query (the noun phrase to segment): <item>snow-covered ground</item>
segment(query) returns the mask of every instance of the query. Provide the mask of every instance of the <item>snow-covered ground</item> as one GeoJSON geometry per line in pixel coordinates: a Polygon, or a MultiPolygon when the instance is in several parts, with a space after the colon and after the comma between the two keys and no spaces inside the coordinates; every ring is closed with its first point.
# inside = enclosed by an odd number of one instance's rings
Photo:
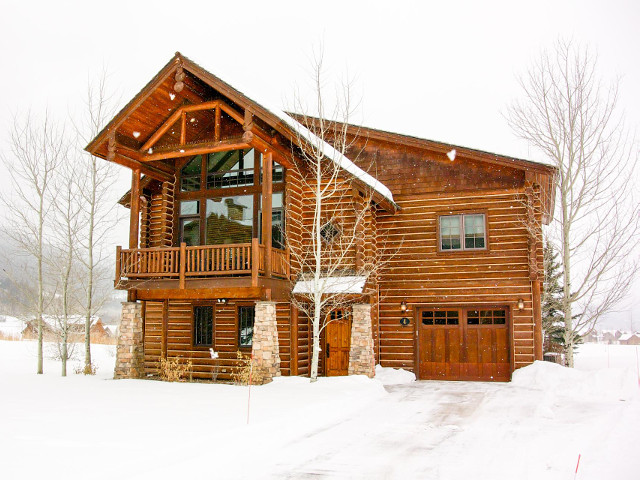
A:
{"type": "Polygon", "coordinates": [[[358,377],[324,378],[312,385],[304,378],[281,378],[268,385],[251,388],[250,413],[248,408],[249,388],[226,385],[169,383],[140,380],[112,380],[114,346],[95,345],[92,352],[99,367],[96,377],[76,375],[60,378],[58,362],[46,361],[44,376],[35,375],[35,343],[1,341],[0,348],[0,478],[95,479],[232,478],[273,479],[288,478],[507,479],[573,479],[578,455],[582,455],[577,479],[636,479],[640,477],[640,400],[636,362],[636,347],[588,345],[581,346],[576,371],[540,362],[517,372],[510,384],[459,382],[413,382],[406,372],[379,371],[384,382],[358,377]]]}

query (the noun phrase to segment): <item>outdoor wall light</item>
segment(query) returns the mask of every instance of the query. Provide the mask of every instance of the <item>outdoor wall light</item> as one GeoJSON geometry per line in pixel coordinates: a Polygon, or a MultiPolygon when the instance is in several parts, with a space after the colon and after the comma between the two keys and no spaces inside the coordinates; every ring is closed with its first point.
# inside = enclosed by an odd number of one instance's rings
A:
{"type": "Polygon", "coordinates": [[[405,313],[407,310],[407,305],[406,301],[402,301],[400,305],[401,312],[405,313]]]}
{"type": "Polygon", "coordinates": [[[518,298],[518,302],[517,304],[518,310],[522,311],[524,308],[524,301],[521,297],[519,300],[518,298]]]}
{"type": "Polygon", "coordinates": [[[225,298],[219,298],[218,300],[217,298],[217,303],[222,304],[226,304],[228,300],[225,298]]]}

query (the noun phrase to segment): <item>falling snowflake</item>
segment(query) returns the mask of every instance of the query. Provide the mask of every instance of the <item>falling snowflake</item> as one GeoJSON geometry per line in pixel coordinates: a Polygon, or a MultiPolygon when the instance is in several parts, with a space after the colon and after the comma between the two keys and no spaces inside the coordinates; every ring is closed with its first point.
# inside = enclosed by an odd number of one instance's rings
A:
{"type": "Polygon", "coordinates": [[[456,157],[456,151],[457,150],[453,149],[447,153],[447,157],[451,160],[449,161],[454,161],[456,157]]]}
{"type": "Polygon", "coordinates": [[[153,153],[153,149],[151,148],[149,148],[148,151],[149,154],[152,154],[153,153]]]}
{"type": "Polygon", "coordinates": [[[140,132],[136,131],[134,131],[133,134],[134,138],[138,138],[140,136],[140,132]]]}
{"type": "Polygon", "coordinates": [[[169,93],[170,99],[173,100],[175,99],[175,94],[171,93],[169,93]]]}

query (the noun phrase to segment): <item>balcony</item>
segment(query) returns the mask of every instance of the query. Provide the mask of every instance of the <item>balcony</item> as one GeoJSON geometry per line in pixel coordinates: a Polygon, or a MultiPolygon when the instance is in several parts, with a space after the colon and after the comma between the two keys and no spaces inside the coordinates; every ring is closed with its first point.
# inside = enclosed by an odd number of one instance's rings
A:
{"type": "Polygon", "coordinates": [[[151,280],[155,284],[161,286],[165,283],[177,283],[179,289],[189,288],[188,281],[192,279],[204,280],[225,277],[245,277],[246,283],[253,287],[258,287],[258,277],[289,279],[289,251],[271,248],[267,256],[267,248],[259,243],[258,239],[253,239],[252,243],[197,246],[187,246],[183,243],[178,247],[123,249],[117,246],[115,287],[121,289],[134,288],[141,285],[148,285],[151,280]]]}

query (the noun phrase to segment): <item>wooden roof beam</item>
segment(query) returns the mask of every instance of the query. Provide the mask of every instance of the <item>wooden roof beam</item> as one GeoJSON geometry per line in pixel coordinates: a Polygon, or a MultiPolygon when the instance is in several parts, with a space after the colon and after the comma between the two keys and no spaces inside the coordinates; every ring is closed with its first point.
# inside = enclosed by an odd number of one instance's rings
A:
{"type": "Polygon", "coordinates": [[[180,146],[168,149],[151,154],[147,154],[136,152],[139,156],[141,162],[151,162],[161,160],[193,156],[201,154],[213,153],[223,151],[251,148],[251,145],[245,140],[243,135],[243,137],[228,139],[215,142],[204,142],[187,146],[180,146]]]}

